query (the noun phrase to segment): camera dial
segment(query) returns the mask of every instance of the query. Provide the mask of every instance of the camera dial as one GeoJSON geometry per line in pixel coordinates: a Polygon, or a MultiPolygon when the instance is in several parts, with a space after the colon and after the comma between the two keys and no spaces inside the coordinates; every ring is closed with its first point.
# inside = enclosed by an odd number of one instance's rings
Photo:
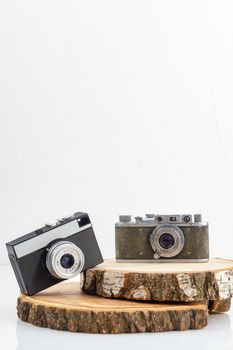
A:
{"type": "Polygon", "coordinates": [[[80,248],[79,248],[74,244],[70,242],[66,241],[58,241],[51,246],[47,254],[46,259],[46,265],[50,274],[57,278],[62,279],[67,279],[71,278],[75,276],[83,270],[84,264],[85,259],[83,253],[80,248]]]}
{"type": "Polygon", "coordinates": [[[178,226],[172,225],[158,225],[153,231],[150,236],[150,243],[153,250],[155,251],[154,258],[157,259],[160,257],[163,257],[168,258],[173,257],[179,254],[182,250],[184,246],[185,240],[184,235],[180,228],[178,226]]]}

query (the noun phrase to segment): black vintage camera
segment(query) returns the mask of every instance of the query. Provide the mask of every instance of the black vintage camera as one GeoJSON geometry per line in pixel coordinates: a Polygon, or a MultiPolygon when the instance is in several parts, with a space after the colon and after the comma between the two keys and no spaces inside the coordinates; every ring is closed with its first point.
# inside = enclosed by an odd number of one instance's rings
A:
{"type": "Polygon", "coordinates": [[[145,218],[138,216],[133,222],[130,215],[121,215],[118,223],[116,223],[115,228],[116,258],[118,262],[133,261],[137,262],[141,261],[146,262],[204,262],[208,261],[209,255],[209,239],[208,222],[202,222],[201,214],[189,215],[185,214],[181,215],[162,215],[146,214],[145,218]]]}
{"type": "Polygon", "coordinates": [[[10,242],[6,244],[10,261],[12,266],[21,290],[24,294],[31,295],[58,283],[66,279],[70,278],[87,269],[103,262],[102,256],[96,240],[94,232],[88,214],[78,212],[70,216],[59,220],[54,224],[48,224],[43,227],[10,242]]]}

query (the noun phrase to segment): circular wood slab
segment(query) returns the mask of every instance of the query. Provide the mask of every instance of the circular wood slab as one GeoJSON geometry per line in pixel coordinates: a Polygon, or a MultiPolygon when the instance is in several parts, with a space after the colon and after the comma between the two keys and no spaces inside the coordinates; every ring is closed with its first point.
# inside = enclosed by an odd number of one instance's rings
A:
{"type": "Polygon", "coordinates": [[[230,306],[230,299],[233,294],[233,261],[215,258],[205,263],[118,263],[113,260],[107,260],[103,263],[95,267],[88,270],[82,274],[82,290],[89,294],[94,294],[108,298],[120,298],[136,300],[155,301],[173,301],[184,302],[208,300],[215,300],[220,301],[211,304],[214,311],[226,311],[230,306]]]}
{"type": "Polygon", "coordinates": [[[158,332],[176,330],[199,329],[207,325],[208,309],[206,303],[192,303],[184,305],[178,304],[161,304],[108,299],[88,295],[82,292],[78,283],[67,282],[63,282],[33,296],[27,296],[22,294],[18,299],[17,308],[19,319],[37,326],[74,332],[99,333],[110,333],[114,334],[121,333],[148,332],[158,332]]]}

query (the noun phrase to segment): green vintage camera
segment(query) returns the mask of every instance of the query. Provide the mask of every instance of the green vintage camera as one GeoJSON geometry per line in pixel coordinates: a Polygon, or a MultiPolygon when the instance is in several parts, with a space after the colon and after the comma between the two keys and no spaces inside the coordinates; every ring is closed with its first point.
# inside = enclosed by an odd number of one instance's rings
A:
{"type": "Polygon", "coordinates": [[[132,222],[131,215],[120,215],[119,220],[115,226],[115,237],[116,259],[119,262],[206,262],[209,258],[209,236],[208,223],[202,221],[200,214],[190,215],[191,214],[177,215],[162,215],[146,214],[145,218],[138,216],[132,222]]]}

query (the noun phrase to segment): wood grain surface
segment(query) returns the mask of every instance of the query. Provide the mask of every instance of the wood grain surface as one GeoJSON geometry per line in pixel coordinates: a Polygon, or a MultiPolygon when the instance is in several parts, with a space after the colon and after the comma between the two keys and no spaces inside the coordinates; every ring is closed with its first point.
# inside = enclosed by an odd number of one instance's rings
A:
{"type": "Polygon", "coordinates": [[[207,303],[173,304],[138,302],[123,300],[108,299],[95,296],[91,296],[82,292],[78,283],[67,282],[63,282],[33,296],[28,296],[21,294],[18,299],[17,306],[18,317],[22,320],[37,326],[50,328],[64,331],[94,333],[109,333],[113,334],[122,333],[149,332],[158,332],[176,330],[199,329],[207,325],[208,311],[207,303]]]}
{"type": "Polygon", "coordinates": [[[82,274],[81,285],[83,290],[88,294],[97,295],[108,298],[121,298],[134,300],[155,301],[166,301],[187,302],[209,300],[216,300],[221,301],[228,300],[228,305],[230,305],[230,299],[233,294],[233,261],[224,259],[214,258],[205,263],[118,263],[113,260],[107,260],[103,263],[95,267],[88,270],[82,274]]]}

